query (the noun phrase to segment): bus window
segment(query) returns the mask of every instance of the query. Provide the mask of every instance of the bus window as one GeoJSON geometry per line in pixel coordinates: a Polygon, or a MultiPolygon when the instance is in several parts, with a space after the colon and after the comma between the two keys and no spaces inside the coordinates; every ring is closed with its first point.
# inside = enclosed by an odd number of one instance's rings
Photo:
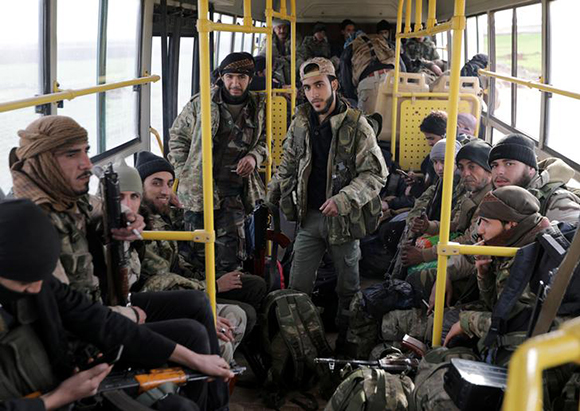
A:
{"type": "MultiPolygon", "coordinates": [[[[562,22],[569,22],[572,16],[577,16],[580,11],[580,3],[576,0],[557,0],[550,3],[550,21],[551,34],[550,38],[551,58],[553,63],[550,67],[550,83],[557,87],[576,92],[580,92],[580,84],[576,79],[576,71],[580,64],[580,55],[572,45],[577,37],[574,24],[562,24],[562,22]]],[[[580,101],[554,94],[549,100],[549,115],[547,145],[551,148],[561,153],[577,163],[580,163],[580,141],[572,136],[577,135],[577,129],[572,125],[580,112],[580,101]]]]}
{"type": "Polygon", "coordinates": [[[194,37],[182,37],[180,41],[179,66],[178,79],[178,91],[177,114],[179,114],[184,106],[185,106],[190,99],[192,94],[192,83],[193,51],[194,37]]]}
{"type": "Polygon", "coordinates": [[[478,51],[476,52],[484,54],[489,55],[488,40],[488,21],[487,14],[484,14],[477,17],[478,46],[478,51]]]}
{"type": "Polygon", "coordinates": [[[475,55],[478,53],[478,47],[477,24],[477,17],[472,17],[467,19],[467,24],[465,34],[466,32],[467,39],[466,44],[467,48],[467,52],[465,58],[462,62],[464,64],[475,55]]]}
{"type": "MultiPolygon", "coordinates": [[[[220,39],[217,45],[216,50],[218,56],[218,60],[216,66],[229,54],[232,52],[233,44],[233,32],[219,32],[219,36],[215,36],[220,39]]],[[[234,18],[228,15],[222,14],[221,17],[221,23],[228,24],[233,24],[234,18]]]]}
{"type": "MultiPolygon", "coordinates": [[[[542,8],[541,4],[533,5],[522,7],[516,9],[517,17],[517,77],[529,80],[538,81],[542,74],[541,21],[542,23],[542,8]]],[[[516,128],[522,131],[537,141],[539,139],[541,111],[541,92],[524,86],[516,86],[517,91],[516,110],[516,128]]]]}
{"type": "MultiPolygon", "coordinates": [[[[512,75],[512,31],[513,9],[509,9],[494,13],[495,19],[495,41],[496,53],[495,57],[496,63],[496,72],[510,76],[512,75]]],[[[494,112],[494,116],[511,126],[511,106],[512,108],[511,83],[500,80],[496,80],[496,90],[498,91],[500,103],[498,108],[494,112]]]]}
{"type": "MultiPolygon", "coordinates": [[[[151,83],[150,123],[151,126],[159,132],[162,140],[163,140],[163,118],[162,95],[162,80],[155,83],[151,83]]],[[[161,36],[153,36],[152,41],[151,73],[161,74],[162,70],[161,49],[161,36]]],[[[152,153],[159,156],[163,156],[155,137],[151,133],[150,137],[150,149],[152,153]]],[[[178,107],[178,111],[182,108],[178,107]]]]}
{"type": "MultiPolygon", "coordinates": [[[[40,70],[41,66],[40,57],[39,25],[41,5],[39,0],[24,0],[16,2],[6,2],[0,15],[0,48],[2,52],[0,56],[0,73],[2,73],[2,87],[0,87],[0,103],[34,96],[42,93],[42,87],[40,83],[40,70]],[[22,16],[26,15],[27,19],[16,19],[15,16],[22,16]]],[[[17,131],[39,117],[33,107],[18,110],[0,113],[0,134],[2,138],[0,144],[0,174],[0,188],[6,193],[12,185],[12,179],[8,167],[8,157],[10,149],[18,145],[17,131]]]]}
{"type": "MultiPolygon", "coordinates": [[[[75,89],[95,86],[97,77],[97,56],[99,0],[89,0],[81,2],[74,0],[60,0],[57,4],[57,77],[62,89],[75,89]]],[[[92,148],[91,155],[95,155],[97,147],[97,120],[96,116],[97,94],[92,94],[69,101],[64,101],[64,107],[58,110],[58,115],[65,115],[73,118],[88,131],[89,139],[89,144],[92,148]]]]}

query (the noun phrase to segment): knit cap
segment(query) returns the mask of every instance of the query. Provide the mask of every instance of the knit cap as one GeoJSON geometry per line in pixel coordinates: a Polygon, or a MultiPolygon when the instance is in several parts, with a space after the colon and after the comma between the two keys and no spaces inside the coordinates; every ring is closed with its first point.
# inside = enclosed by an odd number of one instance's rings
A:
{"type": "Polygon", "coordinates": [[[143,182],[146,178],[152,174],[159,172],[164,171],[168,172],[175,178],[174,170],[170,163],[165,159],[161,157],[155,155],[149,152],[145,151],[138,153],[136,162],[135,166],[143,182]]]}
{"type": "Polygon", "coordinates": [[[124,159],[122,159],[114,164],[113,169],[117,173],[119,182],[119,188],[121,192],[134,192],[138,193],[142,196],[143,186],[142,188],[143,183],[140,176],[139,172],[134,168],[127,165],[124,159]]]}
{"type": "MultiPolygon", "coordinates": [[[[437,161],[435,160],[444,161],[445,159],[446,139],[441,139],[433,146],[430,153],[430,157],[431,161],[437,161]]],[[[461,145],[457,140],[455,143],[455,156],[461,147],[461,145]]]]}
{"type": "Polygon", "coordinates": [[[459,151],[456,156],[456,161],[458,165],[460,160],[468,160],[477,164],[486,170],[491,172],[491,168],[488,161],[489,156],[491,149],[491,145],[483,141],[478,139],[470,142],[464,145],[459,151]]]}
{"type": "Polygon", "coordinates": [[[500,141],[493,147],[489,155],[489,164],[498,159],[509,159],[519,161],[537,170],[538,168],[537,160],[535,152],[535,145],[532,140],[520,134],[511,134],[500,141]]]}

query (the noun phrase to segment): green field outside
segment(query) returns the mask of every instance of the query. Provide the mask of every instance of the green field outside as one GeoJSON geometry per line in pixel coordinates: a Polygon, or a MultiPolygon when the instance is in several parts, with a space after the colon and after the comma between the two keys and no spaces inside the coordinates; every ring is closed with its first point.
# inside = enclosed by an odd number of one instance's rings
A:
{"type": "MultiPolygon", "coordinates": [[[[526,70],[520,73],[518,69],[518,77],[539,77],[541,74],[541,33],[523,33],[518,35],[518,68],[526,70]]],[[[496,56],[498,62],[509,62],[511,58],[511,35],[508,34],[496,35],[496,56]]]]}

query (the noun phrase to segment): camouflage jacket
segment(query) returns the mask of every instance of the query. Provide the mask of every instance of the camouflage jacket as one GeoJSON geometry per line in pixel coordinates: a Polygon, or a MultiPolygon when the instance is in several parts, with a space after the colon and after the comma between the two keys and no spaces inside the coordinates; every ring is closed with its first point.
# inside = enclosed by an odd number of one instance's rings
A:
{"type": "MultiPolygon", "coordinates": [[[[179,181],[179,199],[185,208],[194,212],[203,212],[202,175],[202,146],[201,105],[200,96],[196,95],[187,104],[174,122],[170,130],[169,153],[168,158],[175,170],[176,177],[179,181]]],[[[247,147],[247,154],[253,156],[256,160],[256,169],[248,178],[244,178],[244,187],[243,200],[248,214],[253,209],[257,201],[264,197],[264,187],[257,168],[268,158],[268,150],[266,144],[266,137],[265,96],[250,91],[249,101],[239,116],[245,116],[244,143],[247,147]]],[[[219,127],[224,118],[224,113],[227,109],[221,98],[220,88],[216,87],[211,92],[211,123],[212,143],[215,147],[219,127]]],[[[220,205],[219,191],[214,183],[214,209],[219,209],[220,205]]]]}
{"type": "MultiPolygon", "coordinates": [[[[327,218],[329,242],[333,244],[340,244],[352,239],[349,227],[353,218],[362,219],[360,209],[377,196],[386,182],[388,172],[374,133],[367,121],[358,111],[348,108],[344,112],[334,115],[329,119],[333,136],[329,153],[326,196],[333,199],[338,208],[339,216],[327,218]],[[333,195],[333,186],[346,179],[351,176],[350,182],[333,195]],[[352,118],[356,116],[358,125],[352,118]],[[349,167],[349,162],[354,165],[349,167]]],[[[283,196],[291,199],[296,210],[296,216],[286,216],[300,222],[305,217],[308,206],[307,195],[312,156],[310,138],[310,126],[309,121],[311,105],[307,103],[297,107],[295,118],[291,124],[283,145],[283,158],[276,174],[269,185],[268,199],[276,205],[283,196]]]]}
{"type": "Polygon", "coordinates": [[[408,39],[404,47],[404,51],[407,56],[412,60],[421,59],[432,61],[440,59],[440,57],[437,52],[435,43],[430,39],[426,37],[422,42],[418,41],[415,39],[408,39]]]}
{"type": "Polygon", "coordinates": [[[323,57],[329,59],[331,58],[331,48],[330,44],[326,39],[322,42],[317,41],[313,36],[306,36],[297,51],[297,56],[296,69],[299,70],[302,64],[309,59],[316,57],[323,57]]]}
{"type": "MultiPolygon", "coordinates": [[[[284,53],[281,52],[282,46],[275,35],[272,48],[273,70],[273,78],[280,81],[282,85],[291,84],[291,42],[290,35],[284,43],[284,53]]],[[[267,42],[264,38],[260,48],[259,54],[266,57],[267,49],[267,42]]]]}
{"type": "MultiPolygon", "coordinates": [[[[154,240],[145,243],[145,252],[141,262],[141,281],[142,287],[139,291],[158,291],[179,288],[205,290],[205,284],[203,273],[199,273],[197,269],[187,262],[179,252],[177,241],[163,240],[154,240]]],[[[167,217],[158,214],[150,215],[148,221],[149,229],[153,231],[178,231],[183,230],[182,225],[184,210],[172,207],[167,217]]]]}
{"type": "Polygon", "coordinates": [[[85,294],[93,301],[100,301],[99,279],[94,273],[93,258],[89,250],[89,242],[87,236],[88,230],[96,231],[96,222],[99,215],[99,202],[93,197],[86,195],[80,198],[74,211],[64,212],[56,212],[47,205],[42,206],[47,212],[59,235],[61,242],[61,253],[54,275],[61,281],[69,284],[72,288],[85,294]]]}
{"type": "MultiPolygon", "coordinates": [[[[291,53],[291,37],[289,34],[283,45],[284,53],[280,52],[282,51],[281,43],[278,39],[276,35],[274,35],[272,45],[272,55],[273,59],[281,58],[285,58],[289,61],[291,53]]],[[[268,39],[264,38],[260,47],[259,51],[259,55],[266,56],[267,52],[267,40],[268,39]]]]}
{"type": "Polygon", "coordinates": [[[538,163],[539,168],[538,173],[526,188],[539,199],[542,206],[541,211],[550,221],[555,221],[573,223],[577,223],[580,216],[580,198],[565,188],[565,185],[571,180],[574,175],[574,170],[563,161],[556,158],[548,158],[538,163]],[[553,191],[552,195],[549,194],[553,191]]]}

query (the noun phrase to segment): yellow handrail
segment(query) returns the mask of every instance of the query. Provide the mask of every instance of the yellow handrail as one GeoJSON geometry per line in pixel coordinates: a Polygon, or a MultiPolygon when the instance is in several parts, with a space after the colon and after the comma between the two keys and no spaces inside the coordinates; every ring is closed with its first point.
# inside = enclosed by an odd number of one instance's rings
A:
{"type": "Polygon", "coordinates": [[[542,374],[544,370],[567,363],[580,361],[580,318],[576,318],[563,324],[557,331],[531,338],[519,346],[510,360],[508,371],[507,387],[502,409],[506,411],[539,411],[543,410],[542,403],[543,386],[542,381],[542,374]]]}
{"type": "Polygon", "coordinates": [[[156,129],[150,126],[150,133],[154,135],[155,136],[159,147],[161,151],[162,154],[164,149],[163,147],[163,143],[159,133],[156,129]]]}
{"type": "Polygon", "coordinates": [[[151,75],[135,79],[112,83],[109,83],[81,89],[72,90],[58,90],[57,92],[35,97],[28,98],[4,103],[0,103],[0,113],[39,105],[53,103],[64,100],[71,100],[77,97],[98,93],[120,88],[136,85],[157,82],[161,77],[157,75],[151,75]]]}
{"type": "Polygon", "coordinates": [[[175,241],[191,241],[203,243],[207,243],[215,241],[214,235],[204,230],[196,230],[194,231],[143,231],[141,234],[144,240],[175,241]]]}
{"type": "Polygon", "coordinates": [[[577,93],[547,85],[536,81],[526,80],[501,74],[483,69],[479,69],[478,73],[486,76],[495,78],[507,81],[513,83],[518,84],[532,88],[537,89],[543,92],[547,92],[561,95],[576,99],[580,99],[580,93],[577,93]]]}

